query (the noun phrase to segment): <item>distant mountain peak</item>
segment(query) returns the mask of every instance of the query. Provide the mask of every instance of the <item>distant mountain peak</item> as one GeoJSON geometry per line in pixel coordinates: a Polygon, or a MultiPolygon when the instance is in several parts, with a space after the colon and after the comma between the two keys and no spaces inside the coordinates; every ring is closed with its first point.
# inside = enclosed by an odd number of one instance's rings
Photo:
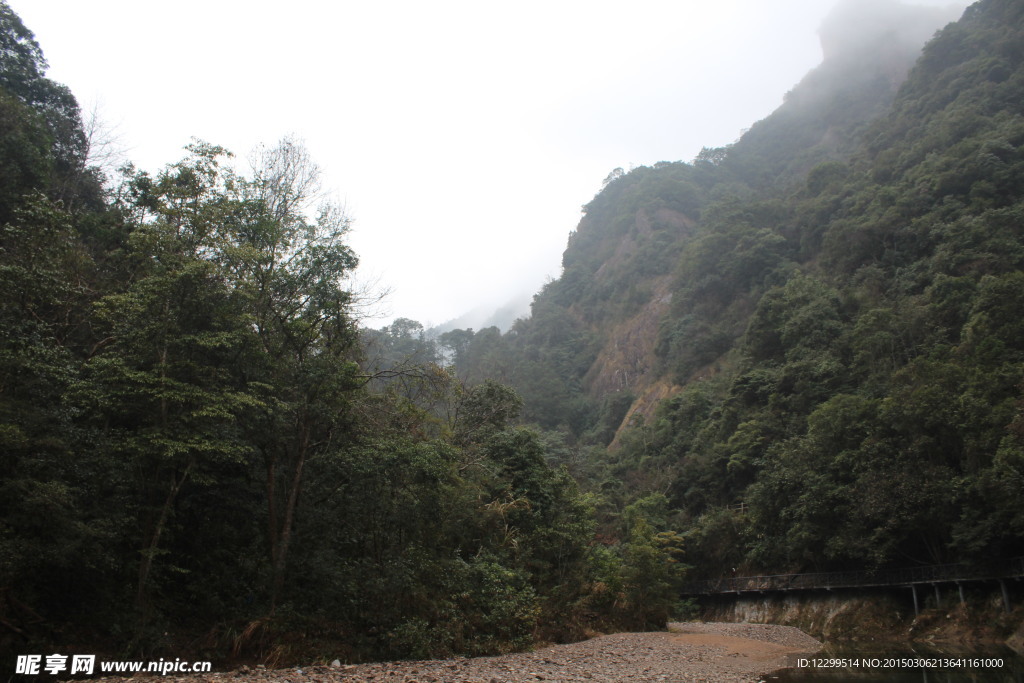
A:
{"type": "Polygon", "coordinates": [[[818,31],[825,61],[855,57],[866,50],[882,46],[895,49],[905,46],[916,51],[935,33],[936,27],[956,20],[962,12],[964,3],[952,4],[942,7],[928,7],[903,3],[898,0],[843,0],[829,14],[818,31]]]}

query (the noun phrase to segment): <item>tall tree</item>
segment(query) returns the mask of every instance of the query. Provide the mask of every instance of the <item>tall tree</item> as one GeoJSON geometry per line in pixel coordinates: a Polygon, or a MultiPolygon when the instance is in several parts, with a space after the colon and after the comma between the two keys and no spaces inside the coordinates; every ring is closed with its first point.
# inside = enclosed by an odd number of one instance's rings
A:
{"type": "Polygon", "coordinates": [[[232,248],[225,254],[225,263],[249,313],[257,349],[244,373],[246,383],[261,398],[257,407],[248,412],[243,423],[265,467],[267,534],[271,565],[270,606],[274,609],[282,592],[306,463],[337,448],[351,415],[346,407],[351,393],[357,386],[358,367],[354,361],[355,328],[350,309],[352,299],[343,282],[358,261],[344,240],[351,223],[337,205],[319,202],[319,169],[301,145],[287,138],[274,148],[261,150],[253,159],[253,179],[240,183],[241,196],[234,219],[230,224],[232,248]]]}

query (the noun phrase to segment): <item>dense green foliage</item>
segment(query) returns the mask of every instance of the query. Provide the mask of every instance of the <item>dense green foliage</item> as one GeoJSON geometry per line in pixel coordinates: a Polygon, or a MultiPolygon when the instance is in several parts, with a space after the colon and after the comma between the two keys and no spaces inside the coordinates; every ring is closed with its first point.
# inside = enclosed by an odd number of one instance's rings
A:
{"type": "Polygon", "coordinates": [[[42,51],[15,14],[0,4],[0,650],[23,652],[63,644],[154,655],[175,652],[185,641],[214,659],[233,654],[273,662],[327,655],[351,659],[498,652],[605,627],[657,628],[674,613],[679,581],[696,576],[987,560],[1024,554],[1024,322],[1024,6],[1010,0],[982,0],[931,42],[897,91],[917,49],[880,49],[877,40],[822,65],[791,92],[783,106],[730,147],[704,150],[695,160],[612,172],[569,240],[563,274],[535,296],[531,316],[509,329],[451,330],[431,340],[420,324],[403,318],[380,330],[360,329],[346,280],[358,261],[346,243],[347,217],[317,194],[317,165],[291,140],[255,153],[251,170],[236,171],[226,150],[196,141],[185,158],[152,175],[129,167],[106,180],[87,165],[88,145],[72,94],[46,78],[42,51]]]}
{"type": "Polygon", "coordinates": [[[536,640],[579,637],[589,627],[620,624],[659,625],[665,609],[646,592],[649,582],[665,595],[671,582],[660,574],[674,559],[645,537],[634,546],[654,549],[638,560],[594,548],[591,504],[554,456],[560,444],[515,424],[523,403],[512,389],[493,381],[460,382],[414,322],[401,319],[382,331],[360,330],[346,281],[358,261],[346,243],[349,220],[318,193],[318,169],[302,147],[289,140],[254,153],[250,170],[238,173],[225,149],[195,141],[184,159],[154,174],[127,167],[106,182],[86,162],[88,149],[73,96],[46,77],[42,52],[18,17],[0,2],[0,555],[0,653],[80,649],[117,655],[182,655],[219,660],[233,655],[277,663],[328,656],[350,659],[492,653],[527,647],[536,640]]]}
{"type": "Polygon", "coordinates": [[[696,576],[817,570],[963,561],[980,563],[1024,554],[1024,520],[1018,500],[1024,482],[1022,312],[1024,302],[1024,7],[1008,0],[982,0],[932,40],[897,92],[892,76],[902,54],[875,41],[824,64],[790,93],[782,107],[729,148],[704,150],[691,164],[667,163],[611,174],[568,243],[562,276],[536,297],[533,315],[502,338],[460,340],[486,362],[459,356],[466,374],[505,372],[539,425],[562,431],[579,456],[575,473],[594,499],[601,534],[629,539],[625,510],[658,495],[665,504],[648,522],[681,535],[683,556],[696,576]]]}

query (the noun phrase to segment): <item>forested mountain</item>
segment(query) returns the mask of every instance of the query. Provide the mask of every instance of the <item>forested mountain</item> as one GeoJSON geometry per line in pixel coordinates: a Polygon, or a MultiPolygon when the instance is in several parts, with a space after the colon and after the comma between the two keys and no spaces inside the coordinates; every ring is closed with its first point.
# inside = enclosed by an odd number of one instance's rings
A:
{"type": "Polygon", "coordinates": [[[465,376],[501,378],[522,393],[525,417],[564,436],[580,481],[595,496],[601,532],[621,538],[627,526],[621,511],[642,509],[657,530],[679,532],[692,576],[720,576],[724,567],[759,573],[993,559],[1024,553],[1022,371],[1024,132],[1024,5],[1006,0],[982,0],[940,31],[919,54],[915,42],[942,26],[940,15],[891,3],[848,4],[821,30],[826,60],[789,93],[784,104],[728,148],[706,149],[691,163],[664,163],[611,174],[569,240],[562,275],[536,296],[531,316],[500,337],[493,329],[443,336],[465,376]],[[868,22],[857,18],[880,8],[889,16],[868,22]]]}
{"type": "MultiPolygon", "coordinates": [[[[432,341],[419,323],[401,319],[378,331],[361,327],[346,279],[358,261],[346,243],[348,218],[317,195],[318,169],[305,149],[288,140],[259,151],[245,170],[215,144],[195,141],[184,159],[152,174],[129,166],[112,179],[89,167],[89,143],[72,93],[46,78],[43,53],[19,18],[0,0],[0,598],[0,650],[7,653],[74,651],[216,659],[238,656],[276,663],[326,656],[348,659],[497,652],[604,628],[657,628],[676,609],[674,587],[684,577],[719,576],[727,566],[755,573],[993,559],[1024,554],[1024,317],[1024,4],[1011,0],[982,0],[920,48],[945,17],[882,2],[890,17],[850,35],[823,30],[826,60],[791,91],[781,108],[727,148],[704,150],[695,160],[612,172],[568,241],[562,275],[534,297],[531,316],[508,329],[448,330],[432,341]]],[[[851,4],[832,18],[833,26],[859,24],[851,4]]]]}
{"type": "Polygon", "coordinates": [[[89,144],[73,94],[47,78],[42,50],[16,14],[0,1],[0,617],[0,659],[13,670],[14,655],[48,652],[224,660],[234,656],[278,665],[299,661],[491,653],[526,647],[538,638],[574,638],[585,628],[658,625],[667,617],[666,567],[649,532],[621,553],[594,554],[590,505],[566,472],[548,466],[542,436],[513,423],[522,403],[513,390],[490,381],[467,387],[429,354],[413,365],[401,344],[411,329],[396,325],[391,335],[360,330],[347,278],[358,261],[345,240],[350,221],[337,207],[319,200],[317,167],[305,149],[289,140],[254,152],[250,168],[238,170],[226,149],[195,140],[185,158],[153,174],[127,166],[108,179],[89,164],[89,144]]]}

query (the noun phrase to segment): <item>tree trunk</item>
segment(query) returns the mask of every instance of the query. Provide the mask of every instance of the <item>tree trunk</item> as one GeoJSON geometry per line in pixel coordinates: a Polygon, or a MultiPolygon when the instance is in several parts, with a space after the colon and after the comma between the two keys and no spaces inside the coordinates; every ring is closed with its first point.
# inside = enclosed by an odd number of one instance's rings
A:
{"type": "MultiPolygon", "coordinates": [[[[272,496],[268,500],[268,510],[271,538],[271,559],[272,579],[270,599],[270,613],[273,614],[283,588],[288,554],[294,526],[295,513],[301,491],[302,475],[309,448],[309,431],[307,425],[303,425],[296,460],[280,526],[277,526],[277,515],[276,502],[272,496]]],[[[268,483],[268,495],[274,493],[275,488],[272,478],[268,483]]],[[[268,476],[274,472],[272,466],[268,471],[268,476]]]]}
{"type": "Polygon", "coordinates": [[[191,459],[179,479],[176,475],[172,475],[170,487],[162,508],[160,516],[150,536],[150,541],[147,548],[141,551],[136,599],[135,606],[138,613],[143,616],[146,611],[148,581],[152,568],[155,555],[158,549],[160,540],[164,531],[176,498],[188,477],[195,460],[191,459]]]}

